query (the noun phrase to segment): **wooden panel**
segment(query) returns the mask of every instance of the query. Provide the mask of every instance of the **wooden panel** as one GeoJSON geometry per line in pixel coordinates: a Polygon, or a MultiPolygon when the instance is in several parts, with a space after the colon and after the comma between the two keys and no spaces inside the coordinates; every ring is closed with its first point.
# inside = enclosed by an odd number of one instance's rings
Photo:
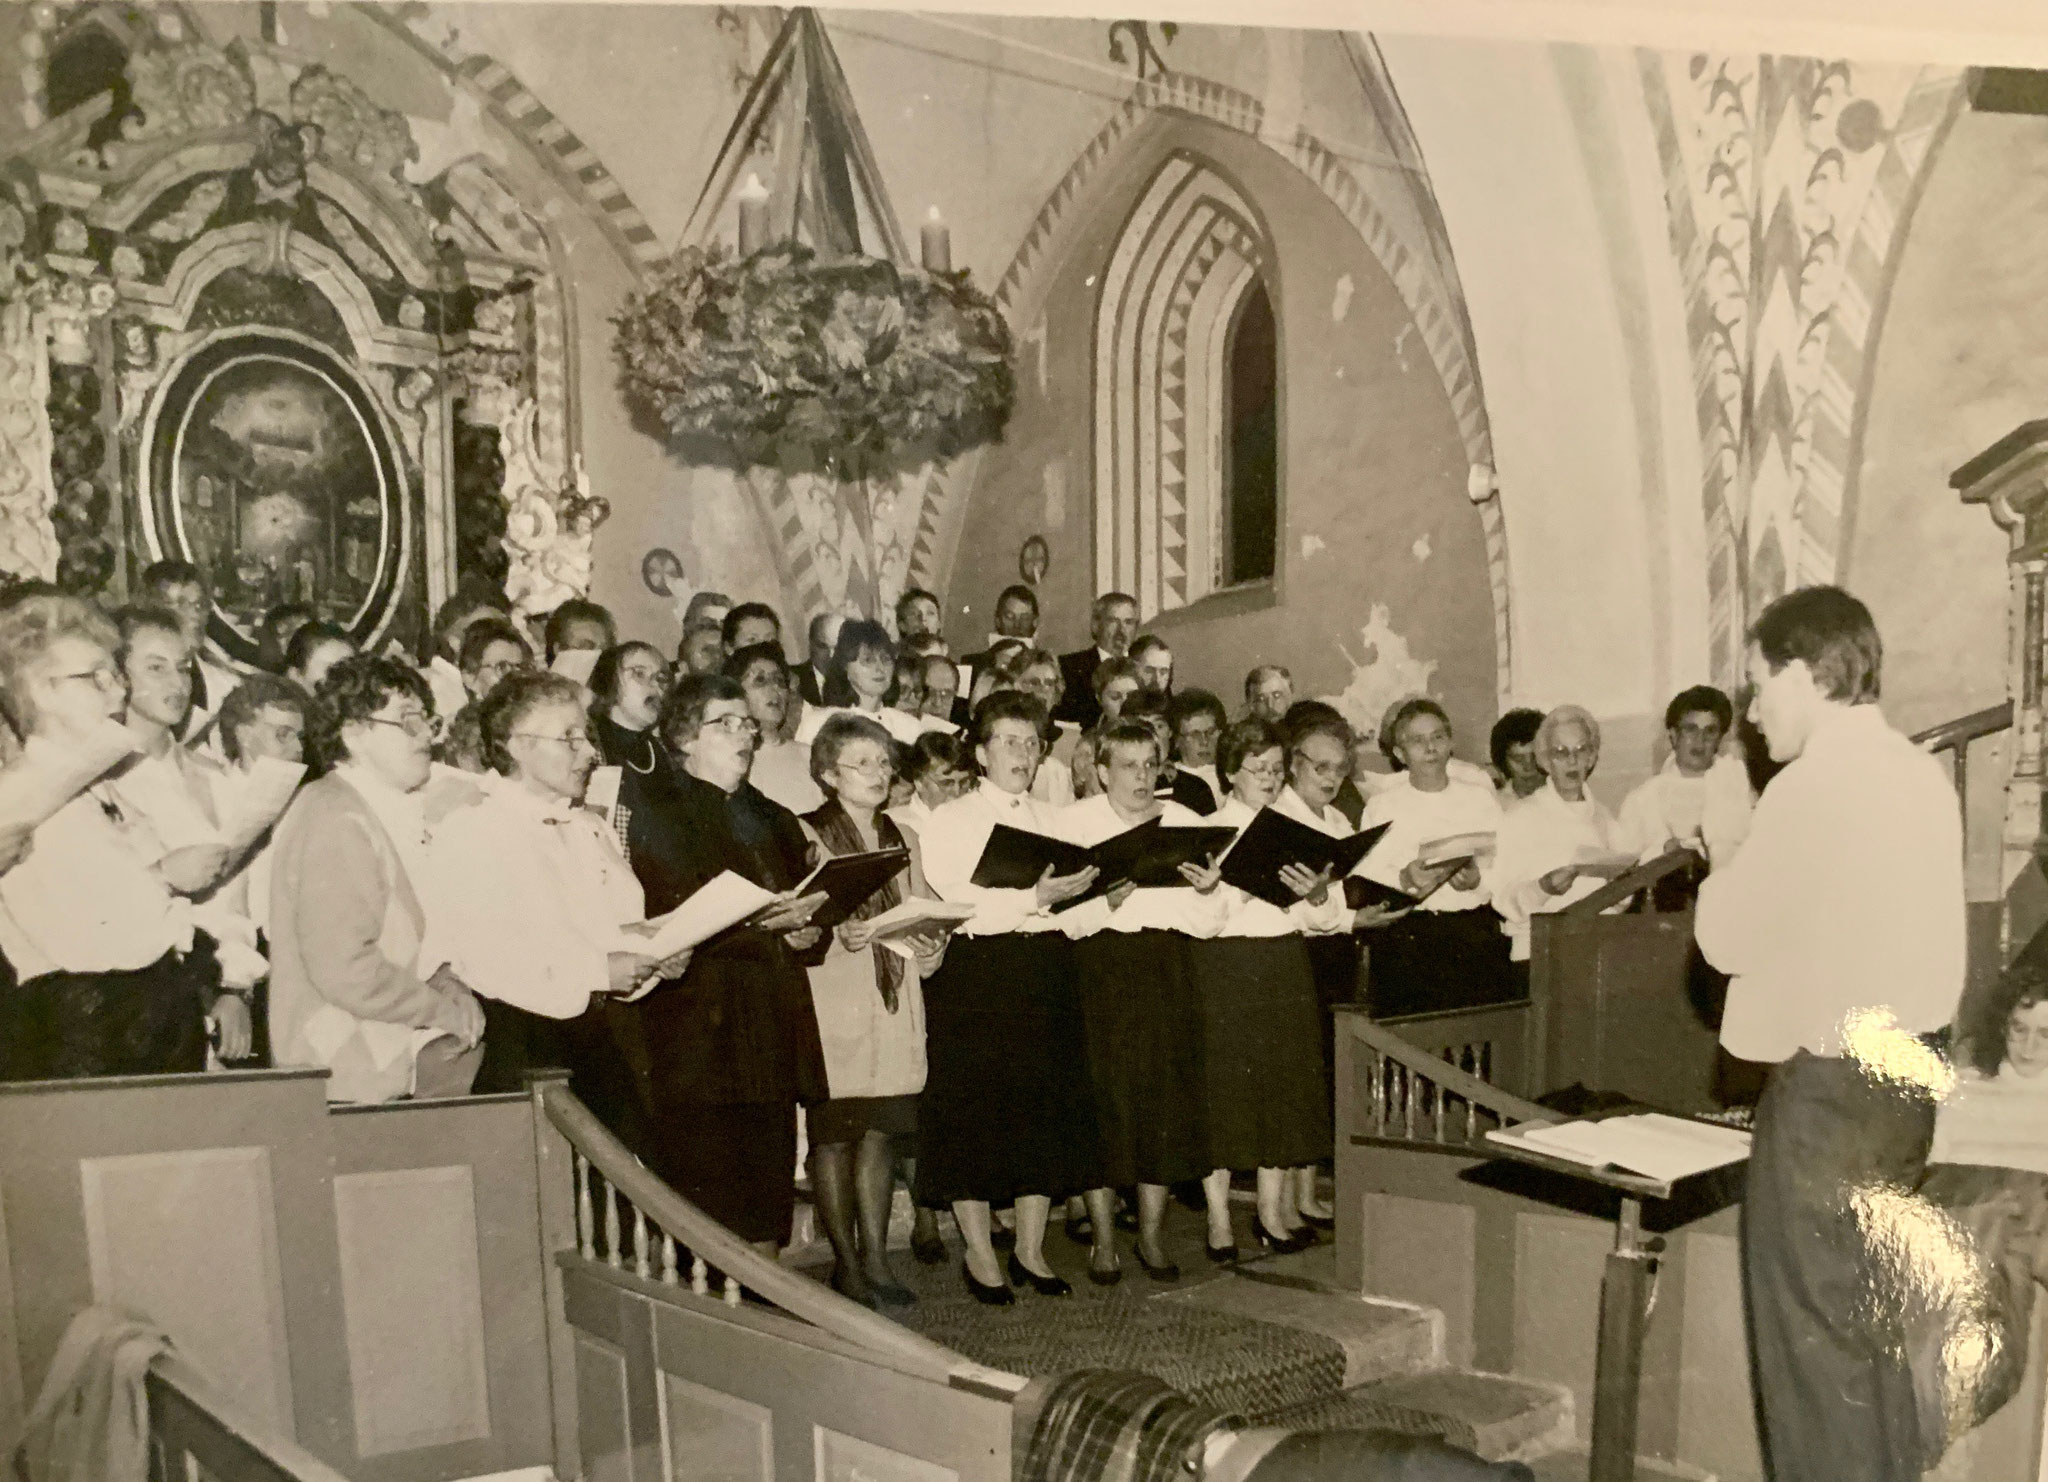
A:
{"type": "Polygon", "coordinates": [[[1363,1240],[1367,1260],[1364,1289],[1375,1295],[1434,1308],[1444,1315],[1445,1361],[1457,1367],[1473,1363],[1477,1212],[1471,1206],[1376,1193],[1364,1196],[1363,1240]]]}
{"type": "Polygon", "coordinates": [[[814,1482],[958,1482],[958,1473],[949,1468],[821,1426],[814,1428],[814,1482]]]}
{"type": "Polygon", "coordinates": [[[1692,956],[1691,914],[1597,916],[1589,919],[1536,917],[1531,992],[1542,1003],[1544,1092],[1580,1083],[1592,1089],[1617,1092],[1678,1111],[1711,1110],[1717,1039],[1694,1004],[1689,968],[1692,956]]]}
{"type": "Polygon", "coordinates": [[[1738,1236],[1696,1233],[1686,1239],[1683,1297],[1685,1318],[1681,1350],[1684,1381],[1679,1398],[1678,1458],[1733,1482],[1748,1482],[1763,1475],[1748,1360],[1738,1236]]]}
{"type": "Polygon", "coordinates": [[[336,1176],[333,1186],[347,1346],[359,1455],[367,1457],[487,1437],[491,1431],[472,1171],[467,1164],[336,1176]]]}
{"type": "Polygon", "coordinates": [[[583,1482],[635,1482],[630,1427],[631,1418],[628,1369],[624,1353],[614,1345],[580,1332],[575,1343],[581,1474],[583,1482]]]}
{"type": "Polygon", "coordinates": [[[133,1309],[155,1320],[230,1400],[246,1408],[255,1419],[287,1436],[294,1433],[282,1285],[267,1150],[258,1146],[89,1158],[80,1165],[82,1208],[93,1301],[133,1309]]]}
{"type": "Polygon", "coordinates": [[[663,1430],[670,1482],[771,1482],[774,1475],[773,1414],[768,1408],[670,1374],[663,1376],[663,1430]]]}
{"type": "Polygon", "coordinates": [[[1516,1218],[1514,1349],[1516,1374],[1563,1384],[1573,1390],[1576,1426],[1582,1439],[1589,1434],[1598,1328],[1598,1295],[1606,1254],[1612,1243],[1612,1232],[1594,1221],[1525,1212],[1516,1218]]]}

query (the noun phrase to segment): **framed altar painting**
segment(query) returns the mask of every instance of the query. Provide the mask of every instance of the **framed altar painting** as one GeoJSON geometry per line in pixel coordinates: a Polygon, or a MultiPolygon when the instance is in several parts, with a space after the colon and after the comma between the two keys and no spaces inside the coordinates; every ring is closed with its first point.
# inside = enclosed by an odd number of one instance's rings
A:
{"type": "Polygon", "coordinates": [[[272,328],[226,330],[203,341],[165,376],[145,423],[142,500],[153,554],[190,560],[206,575],[215,601],[208,635],[234,658],[255,662],[262,614],[282,602],[303,602],[368,648],[388,626],[403,585],[412,539],[404,466],[393,431],[373,395],[351,366],[319,342],[272,328]]]}

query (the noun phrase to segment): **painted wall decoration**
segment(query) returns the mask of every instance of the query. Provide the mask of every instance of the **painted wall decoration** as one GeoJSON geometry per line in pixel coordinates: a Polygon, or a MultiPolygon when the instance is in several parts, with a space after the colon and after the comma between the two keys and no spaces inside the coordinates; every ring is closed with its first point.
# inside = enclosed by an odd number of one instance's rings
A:
{"type": "Polygon", "coordinates": [[[1343,690],[1322,698],[1341,712],[1363,745],[1376,745],[1381,725],[1394,706],[1409,698],[1432,694],[1431,685],[1438,666],[1435,661],[1419,658],[1411,652],[1410,639],[1394,630],[1388,605],[1374,602],[1365,625],[1359,631],[1357,652],[1342,644],[1339,649],[1352,677],[1343,690]]]}
{"type": "Polygon", "coordinates": [[[1742,639],[1750,614],[1790,587],[1831,580],[1841,556],[1841,533],[1864,354],[1874,338],[1873,313],[1886,265],[1910,221],[1915,181],[1961,100],[1959,71],[1789,56],[1645,52],[1638,61],[1664,170],[1672,243],[1684,276],[1704,468],[1702,495],[1708,536],[1709,639],[1714,678],[1725,686],[1739,682],[1742,639]]]}
{"type": "Polygon", "coordinates": [[[169,376],[144,426],[146,534],[151,554],[191,560],[210,578],[216,609],[211,637],[236,658],[256,662],[262,613],[283,602],[304,602],[363,641],[387,625],[410,543],[408,501],[395,438],[369,390],[340,356],[312,342],[266,330],[227,332],[202,344],[169,376]]]}

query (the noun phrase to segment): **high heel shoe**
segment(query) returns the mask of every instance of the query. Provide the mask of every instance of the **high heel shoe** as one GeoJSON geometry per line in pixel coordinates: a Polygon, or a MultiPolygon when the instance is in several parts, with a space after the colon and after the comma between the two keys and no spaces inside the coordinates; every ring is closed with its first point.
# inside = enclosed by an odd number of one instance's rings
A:
{"type": "Polygon", "coordinates": [[[1169,1284],[1178,1281],[1182,1274],[1181,1269],[1175,1262],[1169,1261],[1156,1265],[1146,1258],[1141,1246],[1134,1246],[1134,1253],[1141,1267],[1152,1280],[1164,1284],[1169,1284]]]}
{"type": "Polygon", "coordinates": [[[1311,1214],[1304,1211],[1297,1211],[1306,1225],[1321,1230],[1334,1230],[1334,1214],[1328,1217],[1311,1214]]]}
{"type": "Polygon", "coordinates": [[[1056,1274],[1040,1276],[1030,1271],[1013,1252],[1008,1259],[1007,1275],[1013,1286],[1026,1286],[1042,1297],[1062,1297],[1071,1295],[1073,1290],[1068,1282],[1056,1274]]]}
{"type": "Polygon", "coordinates": [[[1017,1235],[1014,1228],[996,1223],[991,1230],[990,1239],[992,1248],[1002,1251],[1014,1249],[1017,1235]]]}
{"type": "Polygon", "coordinates": [[[917,1300],[914,1293],[899,1284],[892,1282],[872,1283],[872,1295],[878,1307],[903,1308],[915,1305],[917,1300]]]}
{"type": "Polygon", "coordinates": [[[1016,1300],[1013,1291],[1007,1284],[987,1285],[980,1283],[971,1270],[963,1265],[962,1273],[967,1292],[979,1303],[994,1307],[1010,1306],[1016,1300]]]}
{"type": "Polygon", "coordinates": [[[1274,1234],[1265,1227],[1262,1221],[1255,1221],[1255,1235],[1261,1247],[1276,1254],[1292,1254],[1311,1248],[1320,1243],[1317,1234],[1312,1228],[1304,1227],[1284,1236],[1274,1234]]]}
{"type": "Polygon", "coordinates": [[[945,1263],[949,1254],[942,1238],[935,1233],[928,1236],[913,1235],[911,1246],[913,1256],[921,1265],[934,1266],[945,1263]]]}
{"type": "Polygon", "coordinates": [[[1222,1245],[1213,1245],[1205,1243],[1205,1249],[1209,1259],[1215,1264],[1224,1265],[1236,1263],[1240,1257],[1238,1246],[1234,1242],[1222,1245]]]}
{"type": "Polygon", "coordinates": [[[1084,1247],[1092,1247],[1094,1239],[1091,1218],[1083,1217],[1079,1219],[1067,1219],[1062,1222],[1066,1237],[1075,1244],[1084,1247]]]}
{"type": "Polygon", "coordinates": [[[1088,1271],[1088,1280],[1095,1286],[1105,1288],[1116,1286],[1123,1279],[1123,1271],[1120,1264],[1105,1270],[1100,1269],[1091,1262],[1088,1271]]]}

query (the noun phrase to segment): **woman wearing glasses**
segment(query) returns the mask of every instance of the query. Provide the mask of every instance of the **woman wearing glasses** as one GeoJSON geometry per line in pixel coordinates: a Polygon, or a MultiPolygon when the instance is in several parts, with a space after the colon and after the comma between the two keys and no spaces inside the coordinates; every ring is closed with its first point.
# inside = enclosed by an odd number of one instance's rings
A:
{"type": "Polygon", "coordinates": [[[678,683],[663,705],[657,731],[678,763],[674,788],[659,795],[629,829],[630,859],[651,917],[669,912],[726,870],[782,897],[764,913],[698,947],[685,972],[668,976],[652,993],[632,1006],[649,1059],[638,1071],[648,1124],[647,1161],[655,1172],[707,1213],[768,1253],[789,1239],[794,1202],[796,1106],[824,1100],[829,1086],[808,980],[794,954],[812,949],[822,935],[806,923],[825,897],[789,895],[811,865],[812,848],[797,817],[759,792],[748,781],[761,730],[740,684],[722,676],[692,675],[678,683]]]}
{"type": "Polygon", "coordinates": [[[912,838],[912,848],[916,848],[915,836],[921,834],[937,808],[971,790],[975,784],[968,748],[959,736],[935,731],[924,734],[905,751],[904,776],[911,786],[911,797],[888,810],[888,816],[912,838]]]}
{"type": "Polygon", "coordinates": [[[671,669],[657,648],[633,640],[605,650],[593,666],[588,684],[591,692],[590,716],[599,765],[618,767],[621,777],[613,819],[623,849],[634,814],[649,807],[648,797],[672,786],[673,763],[656,735],[659,711],[671,681],[671,669]]]}
{"type": "Polygon", "coordinates": [[[321,686],[317,750],[333,763],[331,771],[299,792],[274,836],[269,927],[271,954],[270,1016],[274,1063],[328,1068],[327,1098],[358,1103],[462,1094],[469,1089],[481,1057],[483,1011],[441,953],[422,953],[432,901],[424,796],[431,773],[432,701],[425,681],[413,668],[385,657],[361,656],[337,663],[321,686]]]}
{"type": "Polygon", "coordinates": [[[687,955],[667,964],[619,947],[623,928],[643,919],[642,890],[605,823],[579,805],[597,757],[580,685],[562,676],[523,670],[500,681],[481,704],[480,725],[489,773],[479,803],[453,811],[435,828],[429,857],[441,886],[435,927],[458,975],[481,997],[486,1023],[483,1058],[472,1089],[479,1094],[522,1090],[527,1072],[547,1065],[571,1070],[573,1089],[632,1146],[642,1145],[630,1118],[634,1092],[600,1002],[687,967],[687,955]]]}
{"type": "Polygon", "coordinates": [[[964,1279],[971,1296],[993,1306],[1012,1302],[1011,1282],[1046,1295],[1066,1295],[1071,1289],[1045,1264],[1043,1241],[1052,1198],[1087,1191],[1096,1234],[1092,1276],[1105,1286],[1118,1280],[1109,1191],[1104,1184],[1072,947],[1051,907],[1085,892],[1095,881],[1093,868],[1060,877],[1050,870],[1030,888],[990,889],[972,883],[983,850],[998,823],[1036,834],[1057,835],[1051,811],[1029,796],[1043,749],[1044,709],[1034,697],[1000,691],[981,702],[974,720],[975,756],[983,777],[979,788],[937,808],[920,837],[926,877],[940,898],[975,907],[976,914],[960,928],[926,994],[928,1076],[920,1104],[919,1203],[952,1205],[966,1248],[964,1279]],[[1017,1240],[1006,1274],[991,1244],[990,1207],[1015,1202],[1017,1240]]]}
{"type": "MultiPolygon", "coordinates": [[[[120,806],[105,780],[97,780],[35,828],[25,856],[18,838],[9,841],[10,868],[0,875],[0,944],[19,981],[0,1001],[0,1073],[13,1080],[202,1071],[205,1064],[205,1009],[218,983],[211,954],[196,951],[192,912],[156,863],[164,852],[142,820],[120,806]]],[[[53,594],[26,597],[0,615],[0,699],[10,725],[25,738],[20,763],[62,771],[74,749],[107,732],[123,711],[127,690],[115,661],[118,634],[103,615],[78,599],[53,594]]]]}
{"type": "Polygon", "coordinates": [[[921,717],[886,703],[895,683],[896,646],[880,623],[852,618],[843,623],[822,686],[823,707],[806,710],[795,740],[808,746],[831,713],[851,713],[865,716],[882,724],[892,737],[908,745],[927,729],[921,717]]]}
{"type": "MultiPolygon", "coordinates": [[[[1043,738],[1046,751],[1032,785],[1032,797],[1057,809],[1075,800],[1074,776],[1068,761],[1053,753],[1062,733],[1049,717],[1065,688],[1058,656],[1045,649],[1025,648],[999,666],[1000,687],[1016,689],[1038,700],[1045,707],[1048,718],[1043,738]]],[[[1071,744],[1065,749],[1072,755],[1071,744]]]]}
{"type": "Polygon", "coordinates": [[[1587,782],[1598,764],[1601,740],[1598,722],[1583,708],[1567,704],[1547,713],[1536,735],[1535,758],[1548,781],[1502,817],[1491,891],[1510,942],[1512,984],[1517,997],[1527,996],[1533,914],[1555,911],[1589,895],[1634,864],[1633,856],[1623,856],[1624,837],[1611,813],[1587,792],[1587,782]]]}
{"type": "MultiPolygon", "coordinates": [[[[869,919],[897,906],[911,893],[926,894],[921,874],[913,868],[898,876],[836,928],[808,972],[828,1076],[831,1098],[808,1109],[811,1175],[820,1219],[835,1253],[834,1288],[868,1305],[907,1305],[912,1299],[887,1267],[886,1246],[896,1153],[907,1149],[917,1130],[917,1096],[926,1081],[925,1014],[921,984],[941,963],[946,945],[939,935],[916,940],[909,959],[873,942],[869,919]]],[[[884,810],[892,776],[891,738],[879,725],[862,717],[837,715],[827,721],[812,746],[812,771],[828,801],[805,818],[827,853],[835,856],[906,847],[907,840],[884,810]]]]}

